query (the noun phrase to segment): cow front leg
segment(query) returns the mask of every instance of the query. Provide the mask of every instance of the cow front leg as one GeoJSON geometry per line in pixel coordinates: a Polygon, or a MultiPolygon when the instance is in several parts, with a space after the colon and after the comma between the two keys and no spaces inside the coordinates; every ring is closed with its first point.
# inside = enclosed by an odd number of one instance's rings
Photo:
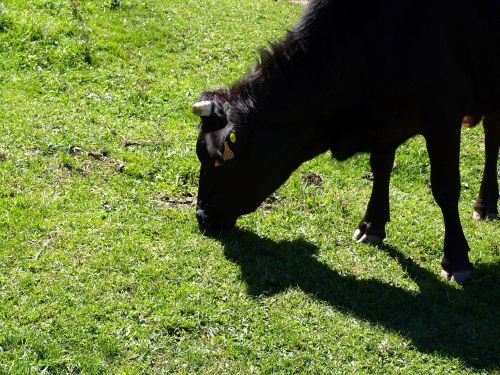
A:
{"type": "Polygon", "coordinates": [[[495,116],[485,116],[483,122],[485,137],[485,162],[483,176],[478,198],[474,206],[473,219],[477,220],[488,219],[495,220],[498,216],[497,202],[499,198],[499,192],[497,172],[497,163],[500,145],[500,115],[495,116]]]}
{"type": "Polygon", "coordinates": [[[444,276],[449,279],[453,279],[458,283],[466,282],[473,268],[468,256],[469,247],[463,232],[459,216],[458,205],[460,193],[460,177],[459,164],[460,142],[460,126],[448,127],[448,131],[430,134],[425,137],[431,165],[431,182],[433,195],[442,212],[445,226],[444,255],[441,264],[444,276]]]}
{"type": "Polygon", "coordinates": [[[353,240],[362,243],[366,243],[380,245],[386,236],[385,228],[386,224],[390,219],[389,198],[389,189],[390,177],[393,166],[395,155],[395,148],[392,147],[382,151],[378,150],[371,153],[370,160],[370,164],[373,175],[373,184],[371,196],[364,216],[353,236],[353,240]]]}

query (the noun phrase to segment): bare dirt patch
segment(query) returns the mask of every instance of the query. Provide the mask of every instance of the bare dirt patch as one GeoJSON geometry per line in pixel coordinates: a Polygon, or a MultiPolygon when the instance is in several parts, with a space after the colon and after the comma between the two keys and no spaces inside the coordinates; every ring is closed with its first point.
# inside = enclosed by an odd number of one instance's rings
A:
{"type": "Polygon", "coordinates": [[[155,200],[151,202],[171,207],[178,208],[190,208],[196,206],[196,197],[192,196],[179,197],[175,197],[160,193],[155,200]]]}
{"type": "Polygon", "coordinates": [[[322,186],[323,184],[323,178],[318,174],[313,172],[303,173],[302,178],[303,182],[308,185],[312,185],[318,187],[322,186]]]}

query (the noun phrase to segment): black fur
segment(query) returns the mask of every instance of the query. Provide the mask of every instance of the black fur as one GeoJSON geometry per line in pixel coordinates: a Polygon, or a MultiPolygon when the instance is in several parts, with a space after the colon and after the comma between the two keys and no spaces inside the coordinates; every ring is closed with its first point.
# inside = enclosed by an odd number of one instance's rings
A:
{"type": "Polygon", "coordinates": [[[442,210],[447,227],[443,267],[450,272],[472,268],[467,255],[468,247],[460,225],[457,208],[460,187],[458,168],[458,160],[461,118],[472,109],[482,114],[499,111],[500,99],[500,2],[493,0],[475,1],[388,0],[365,2],[346,0],[313,0],[296,26],[288,32],[284,40],[261,52],[261,58],[255,68],[230,87],[204,92],[199,99],[212,101],[215,106],[214,115],[202,119],[197,149],[202,164],[197,214],[202,228],[230,227],[238,216],[255,210],[264,199],[284,182],[301,163],[329,149],[336,158],[343,160],[358,152],[392,154],[398,145],[415,134],[421,134],[426,138],[433,169],[433,192],[442,210]],[[238,142],[233,145],[236,160],[215,168],[215,160],[219,161],[223,146],[232,132],[237,134],[238,142]],[[480,59],[480,53],[485,53],[488,59],[480,59]]]}

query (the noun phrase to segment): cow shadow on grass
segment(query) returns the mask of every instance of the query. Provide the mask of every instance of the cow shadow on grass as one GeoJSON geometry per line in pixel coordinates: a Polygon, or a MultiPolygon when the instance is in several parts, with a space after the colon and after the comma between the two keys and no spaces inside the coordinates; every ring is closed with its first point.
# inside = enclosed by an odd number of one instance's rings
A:
{"type": "Polygon", "coordinates": [[[224,246],[225,257],[241,267],[242,277],[247,284],[249,294],[256,297],[277,294],[292,287],[297,288],[341,311],[352,314],[362,319],[388,328],[411,340],[414,346],[421,352],[439,354],[460,359],[468,366],[483,369],[499,368],[500,362],[499,328],[500,324],[499,304],[500,298],[500,278],[499,265],[478,265],[475,270],[476,278],[462,289],[458,289],[441,280],[439,276],[421,267],[397,249],[389,246],[383,246],[380,251],[384,251],[401,265],[402,270],[419,286],[420,292],[411,292],[375,279],[361,280],[349,275],[343,275],[320,261],[315,256],[319,249],[314,245],[302,239],[278,242],[263,238],[248,231],[236,229],[230,233],[217,238],[224,246]]]}

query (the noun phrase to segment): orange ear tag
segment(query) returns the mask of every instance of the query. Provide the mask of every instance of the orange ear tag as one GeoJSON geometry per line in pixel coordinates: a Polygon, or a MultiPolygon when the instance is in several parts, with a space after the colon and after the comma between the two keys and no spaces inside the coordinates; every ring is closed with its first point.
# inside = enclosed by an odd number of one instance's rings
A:
{"type": "Polygon", "coordinates": [[[227,141],[224,142],[224,147],[223,160],[226,161],[233,159],[235,158],[234,153],[230,148],[227,141]]]}
{"type": "MultiPolygon", "coordinates": [[[[230,148],[227,141],[224,142],[224,147],[223,160],[226,161],[233,159],[234,159],[235,156],[233,151],[230,148]]],[[[214,161],[214,165],[215,167],[219,167],[223,165],[219,160],[214,161]]]]}

